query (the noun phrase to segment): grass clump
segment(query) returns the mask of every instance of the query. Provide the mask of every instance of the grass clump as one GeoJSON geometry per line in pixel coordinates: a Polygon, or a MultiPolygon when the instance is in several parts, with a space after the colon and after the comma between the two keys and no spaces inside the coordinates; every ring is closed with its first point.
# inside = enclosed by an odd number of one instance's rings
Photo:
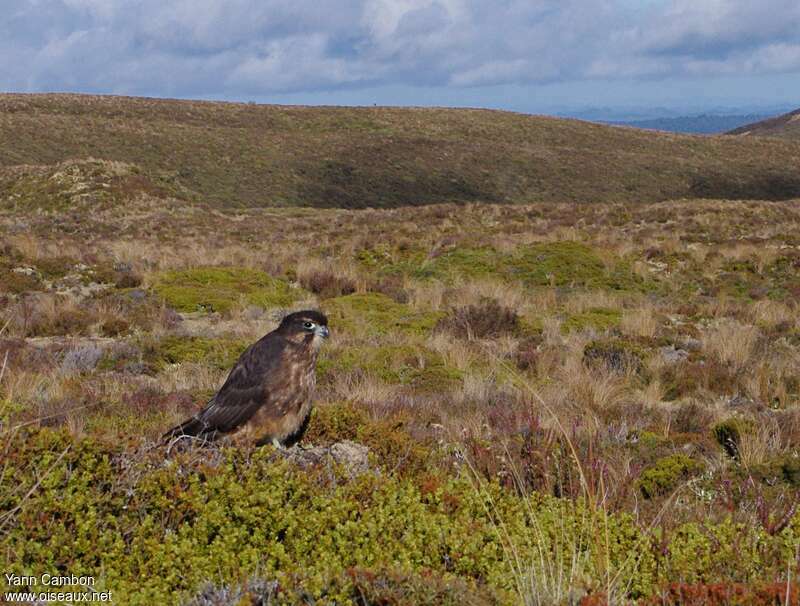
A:
{"type": "Polygon", "coordinates": [[[639,480],[639,487],[644,497],[649,499],[658,496],[667,494],[676,488],[681,482],[703,470],[702,465],[685,454],[678,453],[660,459],[651,467],[643,471],[639,480]]]}
{"type": "Polygon", "coordinates": [[[584,362],[591,366],[601,365],[613,371],[622,372],[627,370],[640,371],[647,352],[637,343],[623,339],[615,339],[595,339],[585,346],[583,354],[584,362]]]}
{"type": "Polygon", "coordinates": [[[12,268],[0,265],[0,292],[15,294],[20,294],[25,292],[41,290],[43,286],[37,275],[16,271],[12,268]]]}
{"type": "Polygon", "coordinates": [[[713,428],[713,434],[719,445],[723,448],[727,455],[734,459],[739,459],[740,450],[742,435],[753,430],[753,424],[750,420],[735,418],[731,418],[716,424],[713,428]]]}
{"type": "Polygon", "coordinates": [[[423,336],[429,334],[443,314],[438,312],[419,312],[412,310],[409,306],[396,302],[388,296],[380,293],[358,293],[332,299],[325,302],[324,309],[331,325],[352,334],[379,336],[394,332],[409,335],[423,336]]]}
{"type": "Polygon", "coordinates": [[[486,299],[477,304],[452,309],[447,317],[439,321],[437,328],[441,330],[445,330],[457,336],[468,339],[479,338],[494,338],[504,335],[513,335],[518,333],[521,328],[520,319],[516,311],[502,305],[493,299],[486,299]]]}
{"type": "Polygon", "coordinates": [[[242,298],[248,304],[267,308],[282,307],[290,305],[299,298],[300,291],[293,289],[284,281],[276,279],[261,271],[248,268],[230,267],[205,267],[165,272],[158,276],[153,286],[154,291],[172,308],[181,312],[205,311],[210,312],[229,312],[242,298]]]}

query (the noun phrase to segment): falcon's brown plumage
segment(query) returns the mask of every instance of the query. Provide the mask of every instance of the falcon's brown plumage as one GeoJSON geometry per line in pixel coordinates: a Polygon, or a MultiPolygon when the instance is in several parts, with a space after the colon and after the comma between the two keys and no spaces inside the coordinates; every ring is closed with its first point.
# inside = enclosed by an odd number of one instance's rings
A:
{"type": "Polygon", "coordinates": [[[164,439],[186,435],[210,440],[241,430],[257,438],[257,444],[273,443],[276,447],[291,444],[299,440],[306,427],[312,406],[312,397],[315,386],[315,369],[318,351],[323,341],[329,334],[326,316],[318,311],[306,310],[287,315],[277,329],[267,334],[244,351],[221,388],[211,399],[205,409],[165,434],[164,439]]]}

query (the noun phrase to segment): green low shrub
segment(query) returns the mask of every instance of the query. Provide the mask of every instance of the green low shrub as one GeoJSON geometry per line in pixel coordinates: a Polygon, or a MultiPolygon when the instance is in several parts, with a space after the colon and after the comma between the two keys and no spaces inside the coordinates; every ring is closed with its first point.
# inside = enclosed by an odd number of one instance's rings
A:
{"type": "Polygon", "coordinates": [[[421,312],[413,310],[407,305],[400,303],[381,293],[358,293],[326,300],[323,307],[329,318],[329,323],[333,331],[340,330],[353,334],[379,336],[397,332],[407,335],[423,336],[429,334],[444,314],[437,312],[421,312]]]}
{"type": "Polygon", "coordinates": [[[405,345],[361,346],[344,348],[330,353],[323,351],[319,364],[318,372],[323,381],[326,377],[356,372],[375,377],[388,384],[410,386],[418,393],[426,393],[446,391],[458,385],[463,379],[463,374],[459,369],[448,366],[440,354],[422,345],[403,344],[405,345]]]}
{"type": "Polygon", "coordinates": [[[57,573],[96,576],[95,590],[112,590],[116,604],[174,604],[196,593],[203,585],[236,583],[257,573],[291,586],[291,578],[301,578],[303,588],[310,598],[347,603],[355,581],[341,583],[342,573],[351,568],[380,571],[389,568],[417,575],[428,569],[449,584],[457,579],[504,597],[504,603],[511,603],[524,570],[517,570],[515,562],[535,562],[541,551],[585,558],[587,579],[601,578],[601,567],[609,564],[620,571],[620,580],[634,595],[652,591],[653,559],[629,515],[612,514],[602,524],[586,506],[536,494],[526,501],[489,484],[478,489],[465,479],[445,479],[436,489],[421,493],[414,481],[385,474],[367,474],[352,480],[331,482],[330,471],[304,472],[274,459],[271,449],[189,451],[165,459],[163,450],[129,452],[91,440],[74,441],[64,432],[45,429],[19,433],[9,445],[1,475],[0,512],[13,511],[13,524],[0,535],[0,564],[7,573],[36,575],[57,573]],[[608,550],[594,546],[609,536],[608,550]],[[510,559],[511,548],[519,560],[510,559]]]}
{"type": "Polygon", "coordinates": [[[679,484],[702,470],[704,466],[684,454],[678,453],[660,459],[651,467],[643,471],[639,479],[639,487],[645,499],[667,494],[676,488],[679,484]]]}
{"type": "Polygon", "coordinates": [[[235,267],[207,267],[164,272],[157,277],[152,288],[169,306],[178,311],[185,312],[207,311],[212,312],[227,312],[240,301],[265,308],[285,307],[290,305],[302,296],[303,290],[290,287],[288,283],[270,276],[264,272],[255,269],[235,267]]]}
{"type": "Polygon", "coordinates": [[[561,331],[564,333],[577,332],[589,329],[593,329],[597,331],[605,331],[617,327],[621,321],[622,315],[621,310],[598,307],[586,311],[568,316],[561,325],[561,331]]]}
{"type": "Polygon", "coordinates": [[[206,364],[222,370],[230,369],[249,344],[248,340],[219,338],[168,336],[154,344],[147,353],[157,366],[189,362],[206,364]]]}

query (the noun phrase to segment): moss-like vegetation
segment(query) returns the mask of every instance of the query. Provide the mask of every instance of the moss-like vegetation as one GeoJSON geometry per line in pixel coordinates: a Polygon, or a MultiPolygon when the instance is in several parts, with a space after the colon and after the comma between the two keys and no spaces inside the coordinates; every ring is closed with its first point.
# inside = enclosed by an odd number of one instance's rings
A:
{"type": "Polygon", "coordinates": [[[147,351],[147,357],[157,365],[168,363],[173,364],[186,362],[203,363],[222,370],[231,368],[241,354],[250,345],[248,341],[236,339],[216,339],[197,337],[168,336],[149,347],[147,351]]]}
{"type": "Polygon", "coordinates": [[[414,274],[418,278],[435,277],[449,282],[456,277],[469,278],[493,276],[512,282],[519,282],[526,286],[549,286],[618,290],[642,290],[645,286],[644,281],[633,273],[629,263],[616,257],[607,265],[594,249],[586,244],[572,241],[556,241],[520,247],[510,253],[502,253],[488,247],[475,248],[459,247],[446,252],[423,264],[414,274]]]}
{"type": "Polygon", "coordinates": [[[185,312],[207,311],[226,312],[241,301],[249,304],[267,308],[288,306],[302,296],[302,291],[290,287],[286,282],[274,278],[263,272],[248,268],[226,267],[207,267],[176,271],[168,271],[158,276],[152,288],[169,306],[178,311],[185,312]]]}
{"type": "Polygon", "coordinates": [[[319,373],[322,378],[348,373],[359,372],[376,377],[389,384],[406,385],[421,393],[445,391],[454,387],[464,378],[458,369],[447,366],[440,354],[421,345],[385,345],[377,347],[362,346],[346,348],[331,354],[324,352],[319,362],[319,373]]]}
{"type": "Polygon", "coordinates": [[[494,275],[501,275],[505,268],[506,256],[488,247],[475,248],[459,247],[446,252],[423,264],[416,272],[416,276],[421,278],[434,277],[448,281],[458,277],[464,277],[473,278],[494,275]]]}
{"type": "Polygon", "coordinates": [[[430,333],[438,321],[444,314],[437,312],[417,312],[404,304],[398,303],[386,295],[378,293],[367,293],[363,294],[353,294],[328,300],[324,303],[323,307],[329,318],[329,322],[334,328],[338,327],[353,334],[368,335],[383,335],[395,331],[403,334],[420,336],[430,333]]]}
{"type": "Polygon", "coordinates": [[[619,326],[622,318],[622,311],[615,309],[596,307],[586,311],[570,315],[564,321],[561,326],[562,333],[566,333],[585,330],[590,328],[601,332],[619,326]]]}
{"type": "Polygon", "coordinates": [[[360,265],[371,273],[378,276],[391,276],[420,274],[420,267],[425,266],[427,252],[417,247],[392,247],[385,245],[379,245],[374,247],[359,250],[356,254],[356,259],[360,265]]]}
{"type": "Polygon", "coordinates": [[[605,282],[606,268],[603,262],[589,246],[576,242],[565,241],[539,244],[519,248],[509,264],[509,273],[524,283],[532,285],[577,286],[598,287],[605,282]]]}
{"type": "Polygon", "coordinates": [[[682,482],[704,469],[702,465],[685,454],[677,453],[660,459],[651,467],[643,471],[639,480],[639,486],[644,498],[651,498],[671,492],[682,482]]]}

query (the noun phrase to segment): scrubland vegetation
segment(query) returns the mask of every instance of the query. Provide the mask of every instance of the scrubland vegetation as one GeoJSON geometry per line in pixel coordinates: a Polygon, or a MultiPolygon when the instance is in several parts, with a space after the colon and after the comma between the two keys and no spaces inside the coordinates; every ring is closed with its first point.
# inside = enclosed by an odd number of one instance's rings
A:
{"type": "Polygon", "coordinates": [[[90,575],[121,604],[336,603],[381,604],[798,604],[800,472],[800,207],[796,201],[775,202],[685,199],[647,203],[450,204],[377,210],[215,208],[182,197],[179,190],[142,178],[132,164],[94,160],[17,169],[0,192],[0,449],[0,568],[13,573],[90,575]],[[165,452],[159,434],[204,405],[244,347],[276,326],[284,311],[314,306],[328,313],[333,336],[319,360],[317,405],[303,444],[327,445],[348,439],[370,448],[371,472],[355,476],[339,464],[300,469],[269,448],[222,444],[165,452]]]}

